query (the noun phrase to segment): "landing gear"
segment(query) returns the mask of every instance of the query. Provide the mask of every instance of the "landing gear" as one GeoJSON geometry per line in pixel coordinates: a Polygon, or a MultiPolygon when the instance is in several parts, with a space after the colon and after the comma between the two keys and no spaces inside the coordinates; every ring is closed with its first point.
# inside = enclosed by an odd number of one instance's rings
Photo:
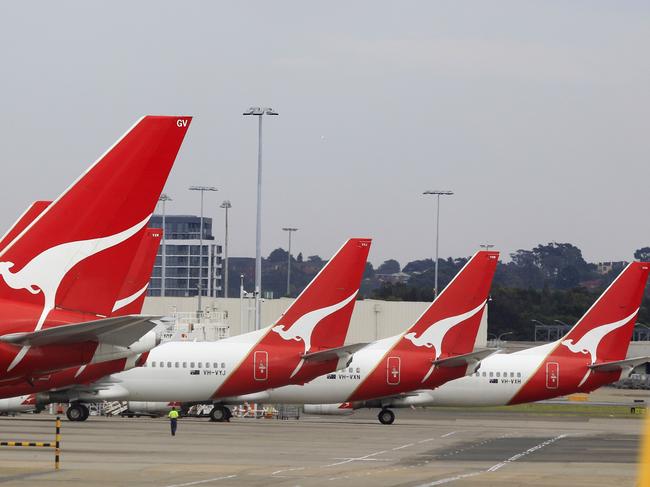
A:
{"type": "Polygon", "coordinates": [[[385,408],[380,411],[378,415],[378,419],[380,423],[385,425],[389,425],[393,423],[395,419],[395,414],[390,410],[385,408]]]}
{"type": "Polygon", "coordinates": [[[213,409],[209,412],[210,419],[211,421],[220,422],[228,422],[232,416],[232,414],[229,408],[225,406],[221,405],[214,405],[213,409]]]}
{"type": "Polygon", "coordinates": [[[89,415],[89,409],[83,404],[77,403],[73,403],[67,408],[66,415],[69,421],[84,421],[88,419],[89,415]]]}

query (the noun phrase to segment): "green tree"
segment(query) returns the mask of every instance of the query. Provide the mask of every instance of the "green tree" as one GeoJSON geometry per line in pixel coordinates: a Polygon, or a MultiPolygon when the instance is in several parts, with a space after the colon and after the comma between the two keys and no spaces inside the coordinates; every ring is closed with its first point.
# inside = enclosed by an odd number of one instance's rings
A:
{"type": "Polygon", "coordinates": [[[399,273],[401,268],[399,262],[393,259],[385,260],[376,270],[377,274],[390,274],[399,273]]]}

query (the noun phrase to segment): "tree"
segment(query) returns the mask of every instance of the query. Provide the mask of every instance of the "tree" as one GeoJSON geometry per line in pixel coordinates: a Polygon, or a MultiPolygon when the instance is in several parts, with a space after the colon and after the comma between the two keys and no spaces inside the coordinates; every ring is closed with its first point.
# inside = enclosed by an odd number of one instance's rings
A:
{"type": "Polygon", "coordinates": [[[286,262],[288,257],[288,252],[284,250],[281,248],[277,248],[270,253],[267,259],[268,263],[273,263],[286,262]]]}
{"type": "Polygon", "coordinates": [[[646,262],[650,261],[650,247],[644,247],[639,249],[634,252],[634,258],[642,262],[646,262]]]}
{"type": "Polygon", "coordinates": [[[425,259],[421,260],[417,260],[409,262],[403,269],[403,272],[410,274],[415,273],[421,273],[433,268],[434,267],[434,263],[432,259],[425,259]]]}
{"type": "Polygon", "coordinates": [[[375,277],[375,271],[371,262],[366,262],[366,265],[364,270],[363,279],[371,279],[375,277]]]}
{"type": "Polygon", "coordinates": [[[376,270],[377,274],[392,274],[399,273],[401,268],[399,262],[393,259],[385,260],[376,270]]]}
{"type": "Polygon", "coordinates": [[[313,263],[322,263],[323,261],[323,260],[320,256],[316,255],[311,255],[313,256],[308,256],[308,262],[313,263]]]}
{"type": "Polygon", "coordinates": [[[296,260],[298,263],[302,263],[303,261],[303,255],[301,251],[297,256],[296,260]]]}

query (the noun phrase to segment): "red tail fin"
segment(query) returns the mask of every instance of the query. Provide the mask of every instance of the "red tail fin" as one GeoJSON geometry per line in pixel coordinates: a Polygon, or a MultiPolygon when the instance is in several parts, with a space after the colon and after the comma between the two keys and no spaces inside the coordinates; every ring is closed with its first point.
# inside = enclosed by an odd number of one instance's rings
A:
{"type": "Polygon", "coordinates": [[[277,322],[273,329],[285,339],[294,339],[301,338],[305,343],[305,352],[338,347],[344,343],[354,305],[359,289],[371,243],[370,239],[353,238],[347,241],[296,299],[285,313],[277,322]]]}
{"type": "Polygon", "coordinates": [[[44,307],[36,328],[40,328],[48,314],[54,307],[106,315],[110,313],[150,216],[153,211],[191,120],[190,117],[147,116],[143,118],[94,164],[67,190],[39,215],[6,246],[0,253],[0,298],[30,302],[44,307]]]}
{"type": "Polygon", "coordinates": [[[435,347],[436,358],[466,354],[473,350],[474,345],[498,260],[499,253],[492,251],[479,251],[472,257],[403,337],[416,346],[435,347]]]}
{"type": "Polygon", "coordinates": [[[589,354],[592,363],[621,360],[625,358],[643,295],[650,268],[650,263],[632,262],[623,271],[561,341],[564,346],[574,353],[589,354]]]}
{"type": "Polygon", "coordinates": [[[0,241],[0,251],[5,248],[8,243],[9,243],[30,224],[33,222],[35,218],[43,212],[52,202],[50,201],[36,201],[24,212],[9,230],[5,234],[0,241]]]}
{"type": "Polygon", "coordinates": [[[112,311],[111,316],[125,316],[141,313],[153,267],[162,236],[162,229],[157,229],[147,228],[138,248],[136,255],[126,277],[112,311]]]}

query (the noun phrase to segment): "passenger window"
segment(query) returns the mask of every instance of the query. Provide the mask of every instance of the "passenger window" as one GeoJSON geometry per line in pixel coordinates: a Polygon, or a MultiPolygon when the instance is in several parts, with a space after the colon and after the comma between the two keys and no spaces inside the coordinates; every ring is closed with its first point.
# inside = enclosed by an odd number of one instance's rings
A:
{"type": "Polygon", "coordinates": [[[202,362],[198,362],[198,364],[197,368],[202,368],[202,362]]]}
{"type": "Polygon", "coordinates": [[[520,378],[521,376],[521,372],[517,372],[517,377],[520,378]]]}
{"type": "Polygon", "coordinates": [[[156,363],[154,360],[151,365],[152,367],[156,367],[156,363]]]}
{"type": "Polygon", "coordinates": [[[171,362],[167,362],[167,367],[170,368],[172,367],[171,362]]]}
{"type": "Polygon", "coordinates": [[[195,368],[195,362],[190,362],[190,368],[195,368]]]}
{"type": "Polygon", "coordinates": [[[353,373],[354,370],[351,366],[349,369],[349,373],[353,373]]]}
{"type": "Polygon", "coordinates": [[[486,377],[486,375],[487,375],[485,371],[482,373],[483,378],[484,377],[486,377]]]}
{"type": "Polygon", "coordinates": [[[187,368],[187,362],[182,362],[182,368],[187,368]]]}
{"type": "Polygon", "coordinates": [[[493,372],[489,372],[489,377],[493,377],[493,372]]]}
{"type": "Polygon", "coordinates": [[[226,366],[225,362],[222,362],[221,364],[221,368],[225,368],[226,366]]]}
{"type": "Polygon", "coordinates": [[[510,375],[511,378],[514,378],[514,372],[511,372],[510,375]]]}
{"type": "Polygon", "coordinates": [[[179,362],[175,362],[175,368],[179,368],[179,362]]]}
{"type": "Polygon", "coordinates": [[[213,362],[213,366],[216,370],[218,367],[218,363],[215,362],[214,364],[213,362]]]}
{"type": "Polygon", "coordinates": [[[496,377],[500,377],[500,372],[496,372],[496,377]]]}

